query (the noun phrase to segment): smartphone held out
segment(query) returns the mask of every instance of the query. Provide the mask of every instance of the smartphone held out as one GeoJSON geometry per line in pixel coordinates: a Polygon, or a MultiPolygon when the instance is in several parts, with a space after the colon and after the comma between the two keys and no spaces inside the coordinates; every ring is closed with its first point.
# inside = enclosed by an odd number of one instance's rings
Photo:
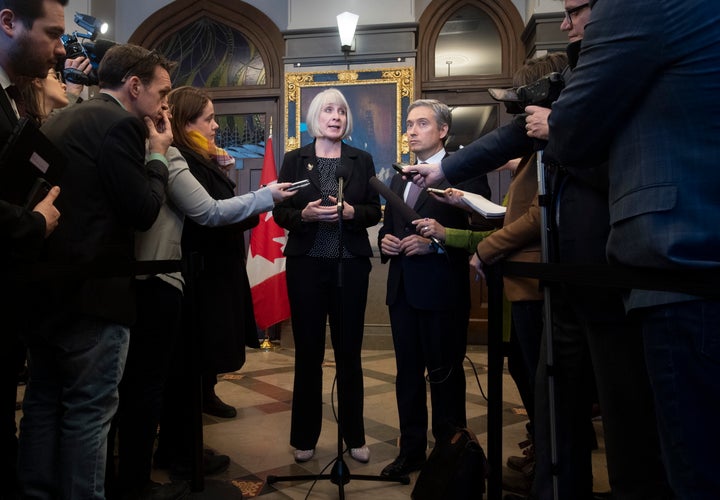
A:
{"type": "Polygon", "coordinates": [[[303,179],[303,180],[292,183],[286,190],[287,192],[291,192],[296,191],[309,185],[310,181],[307,179],[303,179]]]}
{"type": "Polygon", "coordinates": [[[412,170],[405,172],[403,171],[403,167],[406,167],[410,165],[403,163],[396,162],[392,164],[392,166],[399,174],[404,175],[415,175],[419,172],[416,170],[412,170]]]}

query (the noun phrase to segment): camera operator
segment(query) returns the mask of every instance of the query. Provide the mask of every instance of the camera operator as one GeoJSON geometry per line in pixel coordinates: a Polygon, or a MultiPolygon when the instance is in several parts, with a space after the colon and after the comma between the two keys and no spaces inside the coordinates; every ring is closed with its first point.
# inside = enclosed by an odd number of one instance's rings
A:
{"type": "Polygon", "coordinates": [[[159,54],[134,45],[116,45],[105,55],[99,67],[100,93],[91,100],[55,113],[41,129],[69,160],[63,175],[63,197],[57,200],[65,221],[47,242],[44,262],[66,273],[40,282],[45,298],[44,307],[35,312],[33,327],[27,338],[30,375],[20,427],[19,475],[23,496],[35,498],[104,498],[107,433],[118,404],[118,386],[128,352],[129,326],[136,316],[130,271],[118,271],[134,260],[134,230],[146,230],[153,224],[164,201],[168,174],[166,152],[173,139],[165,105],[171,86],[169,72],[174,66],[159,54]],[[146,163],[146,140],[150,154],[146,163]]]}
{"type": "MultiPolygon", "coordinates": [[[[613,494],[628,499],[652,498],[659,499],[671,497],[661,460],[652,396],[644,361],[641,333],[638,323],[626,318],[620,290],[561,285],[551,287],[553,353],[558,464],[557,470],[560,499],[586,499],[592,497],[591,437],[587,424],[590,414],[591,394],[587,394],[586,383],[594,371],[603,418],[608,473],[613,494]]],[[[607,197],[607,164],[592,168],[576,169],[559,168],[554,173],[555,192],[550,220],[555,233],[555,261],[563,263],[586,264],[606,264],[605,247],[610,227],[607,197]]],[[[544,146],[534,135],[545,126],[538,109],[531,107],[525,112],[532,112],[528,118],[516,117],[513,122],[484,136],[438,165],[412,167],[420,171],[414,180],[424,185],[446,177],[452,183],[486,172],[513,158],[544,146]]],[[[533,498],[544,499],[553,498],[550,421],[546,350],[542,350],[536,378],[535,452],[536,462],[533,498]]],[[[589,5],[581,0],[565,0],[566,15],[560,27],[568,34],[570,67],[564,72],[565,79],[570,78],[590,13],[589,5]]]]}
{"type": "MultiPolygon", "coordinates": [[[[55,187],[42,202],[30,211],[0,199],[0,274],[5,292],[0,307],[2,326],[0,350],[0,497],[12,498],[16,493],[16,478],[17,444],[15,418],[18,376],[24,364],[25,350],[19,335],[21,315],[17,313],[24,300],[16,290],[18,283],[9,276],[19,263],[30,263],[40,249],[45,239],[57,226],[60,214],[53,204],[59,193],[59,188],[55,187]]],[[[47,75],[48,69],[64,56],[64,49],[59,40],[64,28],[64,6],[68,0],[0,0],[0,88],[0,145],[5,145],[18,121],[16,96],[14,83],[20,76],[41,77],[47,75]]],[[[12,168],[12,165],[0,165],[0,168],[12,168]]]]}

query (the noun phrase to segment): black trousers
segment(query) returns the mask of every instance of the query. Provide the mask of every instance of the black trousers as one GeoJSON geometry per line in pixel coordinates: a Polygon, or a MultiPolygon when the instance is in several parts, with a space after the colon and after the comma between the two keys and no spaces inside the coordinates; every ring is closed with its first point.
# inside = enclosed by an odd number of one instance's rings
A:
{"type": "Polygon", "coordinates": [[[0,489],[0,496],[4,492],[9,495],[17,489],[17,455],[18,443],[16,435],[16,425],[15,421],[18,377],[25,360],[25,346],[15,332],[3,331],[2,347],[0,347],[0,489]]]}
{"type": "Polygon", "coordinates": [[[295,348],[295,368],[290,439],[291,446],[298,449],[313,449],[319,439],[322,423],[322,381],[326,322],[329,318],[331,338],[338,374],[337,389],[341,430],[346,444],[352,449],[365,445],[363,413],[364,405],[364,393],[361,354],[364,326],[364,318],[371,265],[368,257],[343,259],[343,288],[338,288],[338,263],[336,259],[301,257],[288,257],[287,262],[287,280],[295,348]]]}
{"type": "Polygon", "coordinates": [[[128,490],[143,486],[150,480],[152,460],[152,454],[162,410],[164,387],[170,371],[170,360],[177,338],[180,334],[180,321],[182,294],[180,290],[158,278],[136,281],[137,301],[137,322],[132,328],[127,361],[120,387],[120,403],[116,417],[116,426],[118,430],[119,479],[118,484],[121,489],[128,490]]]}
{"type": "MultiPolygon", "coordinates": [[[[560,499],[585,500],[592,495],[591,441],[587,426],[593,393],[590,385],[594,375],[602,413],[609,480],[615,498],[630,499],[656,499],[671,498],[662,462],[652,394],[645,363],[640,325],[626,316],[621,291],[609,289],[560,285],[551,289],[555,398],[560,499]]],[[[563,181],[560,190],[560,200],[552,220],[557,222],[557,260],[562,263],[605,263],[605,247],[609,230],[609,214],[606,194],[568,176],[563,181]]],[[[548,380],[546,361],[547,352],[544,339],[536,379],[535,443],[536,459],[534,490],[540,500],[552,498],[548,380]]]]}
{"type": "Polygon", "coordinates": [[[465,400],[466,386],[463,362],[466,350],[469,315],[467,308],[454,308],[447,310],[435,311],[416,309],[406,302],[405,295],[401,290],[396,301],[389,307],[392,333],[397,367],[396,392],[401,435],[400,444],[400,454],[416,456],[425,454],[427,446],[428,413],[427,408],[427,387],[429,383],[432,412],[432,433],[436,441],[447,440],[454,434],[456,427],[466,427],[466,415],[465,400]]]}

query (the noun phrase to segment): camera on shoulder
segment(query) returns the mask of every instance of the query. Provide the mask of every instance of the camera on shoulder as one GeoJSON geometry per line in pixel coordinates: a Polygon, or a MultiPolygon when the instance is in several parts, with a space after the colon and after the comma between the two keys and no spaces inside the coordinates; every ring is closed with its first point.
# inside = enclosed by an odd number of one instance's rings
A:
{"type": "Polygon", "coordinates": [[[62,34],[61,39],[66,52],[66,59],[74,59],[80,57],[86,57],[91,65],[91,71],[87,74],[75,68],[65,68],[63,72],[64,79],[69,82],[89,86],[98,84],[97,68],[108,49],[117,44],[113,41],[97,38],[98,32],[103,32],[101,25],[94,17],[84,14],[76,13],[74,19],[75,23],[85,29],[87,33],[75,31],[71,34],[62,34]]]}
{"type": "Polygon", "coordinates": [[[490,88],[488,91],[492,98],[505,104],[507,112],[515,115],[524,113],[525,106],[534,105],[548,107],[557,99],[564,87],[564,79],[561,73],[553,72],[527,85],[515,88],[505,89],[490,88]]]}

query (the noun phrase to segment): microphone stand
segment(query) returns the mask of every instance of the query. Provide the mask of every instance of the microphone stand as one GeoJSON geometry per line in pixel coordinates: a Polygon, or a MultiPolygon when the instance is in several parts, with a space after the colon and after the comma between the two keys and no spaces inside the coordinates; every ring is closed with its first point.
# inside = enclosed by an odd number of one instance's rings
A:
{"type": "MultiPolygon", "coordinates": [[[[341,403],[341,399],[338,394],[337,445],[337,454],[330,474],[314,474],[290,476],[281,476],[267,475],[267,481],[269,485],[279,481],[296,480],[329,480],[338,486],[340,500],[345,500],[344,486],[352,479],[388,482],[398,482],[405,485],[410,483],[409,475],[394,477],[351,474],[343,458],[343,448],[342,415],[343,407],[341,403]]],[[[343,278],[343,222],[344,200],[344,178],[341,174],[338,178],[338,190],[337,203],[338,225],[337,276],[337,295],[339,299],[340,307],[338,313],[338,322],[340,330],[338,338],[337,352],[342,354],[336,358],[336,375],[338,391],[339,392],[341,376],[343,367],[342,360],[344,330],[343,323],[343,289],[344,285],[343,278]]]]}
{"type": "MultiPolygon", "coordinates": [[[[553,328],[551,298],[551,292],[549,284],[545,283],[543,287],[545,328],[546,374],[548,389],[551,464],[552,472],[553,500],[559,500],[559,473],[557,442],[555,380],[553,342],[553,328]]],[[[550,247],[549,234],[551,230],[550,211],[551,196],[549,196],[547,188],[547,179],[545,165],[543,159],[543,151],[539,150],[536,157],[537,161],[538,194],[540,209],[541,241],[541,261],[546,264],[550,261],[550,247]]]]}

